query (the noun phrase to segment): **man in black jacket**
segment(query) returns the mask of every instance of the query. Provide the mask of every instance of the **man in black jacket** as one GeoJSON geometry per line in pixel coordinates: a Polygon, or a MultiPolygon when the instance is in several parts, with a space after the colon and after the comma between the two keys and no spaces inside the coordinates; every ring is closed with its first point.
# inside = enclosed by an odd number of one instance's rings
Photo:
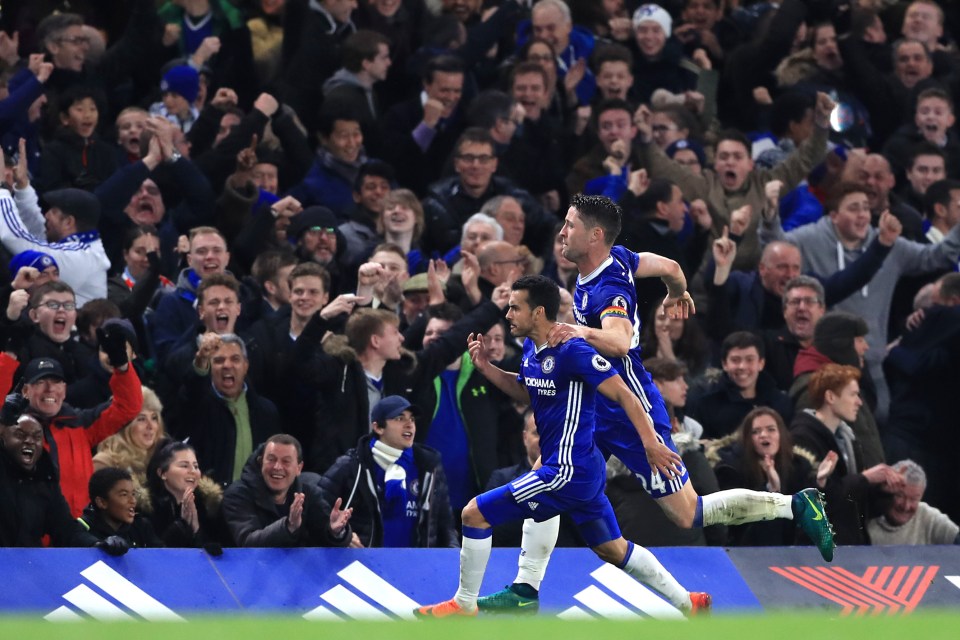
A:
{"type": "Polygon", "coordinates": [[[220,335],[209,331],[201,336],[193,368],[182,381],[178,399],[172,408],[170,418],[171,432],[178,438],[189,437],[196,450],[198,460],[204,473],[221,485],[240,479],[243,463],[257,446],[271,436],[280,432],[278,414],[274,404],[251,389],[246,383],[249,361],[245,343],[239,336],[231,333],[220,335]]]}
{"type": "Polygon", "coordinates": [[[363,547],[459,547],[457,532],[448,497],[446,480],[439,452],[425,445],[415,444],[417,408],[401,396],[388,396],[375,405],[372,412],[372,433],[361,437],[356,447],[340,457],[324,475],[321,486],[329,496],[347,500],[344,508],[352,511],[351,524],[363,547]]]}
{"type": "Polygon", "coordinates": [[[71,546],[88,547],[97,544],[97,538],[84,531],[73,518],[61,491],[54,463],[43,447],[44,436],[42,427],[34,417],[18,415],[27,405],[20,396],[9,396],[0,415],[0,518],[0,545],[7,547],[41,547],[43,536],[49,535],[54,546],[71,546]]]}
{"type": "Polygon", "coordinates": [[[340,509],[342,501],[338,498],[334,506],[330,506],[319,484],[320,478],[316,474],[302,473],[303,464],[302,451],[299,441],[285,433],[272,436],[251,455],[243,469],[242,477],[226,490],[222,506],[225,520],[236,545],[244,547],[283,547],[348,546],[353,538],[349,524],[353,509],[340,509]]]}

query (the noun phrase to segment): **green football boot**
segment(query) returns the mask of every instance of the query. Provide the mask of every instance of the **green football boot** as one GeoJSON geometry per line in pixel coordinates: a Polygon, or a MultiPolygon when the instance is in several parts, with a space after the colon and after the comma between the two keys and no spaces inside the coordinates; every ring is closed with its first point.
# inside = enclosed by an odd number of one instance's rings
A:
{"type": "Polygon", "coordinates": [[[539,609],[539,599],[533,588],[525,584],[520,585],[510,585],[499,591],[490,595],[478,598],[477,604],[480,611],[493,614],[517,614],[524,615],[537,613],[539,609]],[[523,595],[517,591],[534,591],[534,596],[523,595]]]}
{"type": "Polygon", "coordinates": [[[835,545],[833,535],[833,528],[827,517],[824,498],[823,494],[814,488],[807,488],[793,495],[792,500],[792,508],[794,519],[803,532],[814,542],[826,562],[832,561],[834,554],[835,545]]]}

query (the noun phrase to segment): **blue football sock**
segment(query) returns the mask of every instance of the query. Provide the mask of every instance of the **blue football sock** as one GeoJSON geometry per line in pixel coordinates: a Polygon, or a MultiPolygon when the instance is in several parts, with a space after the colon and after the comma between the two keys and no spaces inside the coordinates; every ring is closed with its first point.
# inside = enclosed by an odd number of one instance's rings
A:
{"type": "Polygon", "coordinates": [[[693,523],[693,528],[703,528],[703,499],[701,496],[697,496],[697,502],[693,523]]]}

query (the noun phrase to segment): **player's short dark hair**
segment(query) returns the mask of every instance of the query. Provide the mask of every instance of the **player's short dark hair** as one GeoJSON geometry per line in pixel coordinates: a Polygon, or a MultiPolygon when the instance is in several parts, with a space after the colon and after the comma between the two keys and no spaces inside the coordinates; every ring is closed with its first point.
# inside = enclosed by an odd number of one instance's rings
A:
{"type": "Polygon", "coordinates": [[[577,194],[571,199],[571,207],[576,209],[587,228],[599,227],[603,230],[606,246],[612,246],[621,230],[623,214],[620,206],[605,196],[577,194]]]}
{"type": "Polygon", "coordinates": [[[788,132],[790,123],[800,122],[805,118],[807,111],[815,108],[815,97],[808,92],[796,91],[787,91],[778,96],[773,102],[770,114],[770,130],[776,137],[782,137],[788,132]]]}
{"type": "Polygon", "coordinates": [[[529,306],[533,309],[537,307],[543,307],[547,321],[556,321],[560,303],[560,295],[557,283],[550,279],[539,275],[528,275],[521,277],[514,282],[511,288],[514,291],[526,291],[529,306]]]}
{"type": "Polygon", "coordinates": [[[765,359],[765,349],[762,339],[757,335],[748,331],[738,331],[730,334],[723,340],[721,347],[721,361],[725,360],[731,350],[736,349],[746,349],[751,347],[755,347],[758,353],[759,358],[765,359]]]}
{"type": "Polygon", "coordinates": [[[343,67],[348,71],[355,74],[362,70],[362,62],[375,59],[379,52],[380,43],[389,47],[389,38],[377,32],[368,30],[359,30],[347,38],[343,43],[342,52],[343,67]]]}
{"type": "Polygon", "coordinates": [[[95,503],[96,498],[100,498],[107,499],[110,491],[119,481],[132,480],[130,472],[125,469],[114,467],[106,467],[93,473],[88,483],[88,492],[91,503],[95,503]]]}
{"type": "Polygon", "coordinates": [[[382,178],[393,186],[396,181],[395,171],[391,165],[381,160],[371,160],[361,165],[353,186],[354,193],[360,193],[366,177],[371,176],[382,178]]]}
{"type": "Polygon", "coordinates": [[[923,212],[928,219],[933,220],[935,216],[934,206],[938,204],[948,208],[950,201],[950,191],[960,189],[960,181],[951,179],[944,179],[933,183],[928,188],[923,198],[923,212]]]}
{"type": "Polygon", "coordinates": [[[646,190],[636,199],[636,210],[641,215],[645,217],[653,217],[656,213],[658,203],[669,203],[673,196],[673,189],[675,184],[669,180],[661,178],[654,178],[650,182],[646,190]]]}

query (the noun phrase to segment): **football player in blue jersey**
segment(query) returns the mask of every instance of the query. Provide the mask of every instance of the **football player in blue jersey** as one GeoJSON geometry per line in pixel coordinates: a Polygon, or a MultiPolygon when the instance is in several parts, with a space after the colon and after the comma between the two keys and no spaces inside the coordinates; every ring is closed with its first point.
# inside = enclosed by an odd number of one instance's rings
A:
{"type": "MultiPolygon", "coordinates": [[[[661,396],[641,363],[640,322],[636,309],[635,278],[661,277],[669,292],[662,305],[669,317],[687,317],[696,311],[678,263],[649,252],[638,254],[613,243],[620,231],[622,214],[620,207],[604,196],[574,196],[559,235],[563,256],[577,265],[579,274],[574,295],[575,324],[557,324],[548,336],[551,346],[573,338],[582,338],[610,362],[630,390],[637,396],[653,422],[660,441],[676,452],[671,436],[671,424],[661,396]]],[[[665,475],[649,463],[643,433],[639,434],[620,406],[601,395],[597,399],[596,443],[603,454],[617,456],[635,475],[674,523],[685,528],[722,524],[733,525],[778,518],[794,519],[815,544],[826,561],[832,560],[835,545],[822,496],[814,487],[793,495],[735,489],[698,497],[684,468],[675,476],[665,475]]],[[[498,592],[478,599],[480,610],[507,612],[529,607],[536,597],[558,534],[559,518],[542,522],[531,519],[525,520],[518,576],[513,584],[498,592]]]]}
{"type": "MultiPolygon", "coordinates": [[[[594,442],[595,404],[598,395],[621,405],[624,414],[647,444],[647,463],[665,477],[672,479],[683,470],[679,454],[669,449],[657,435],[638,397],[629,389],[610,362],[582,339],[572,339],[550,346],[547,335],[555,327],[560,298],[557,284],[542,276],[526,276],[513,283],[506,315],[513,337],[525,337],[520,373],[509,373],[491,364],[481,336],[470,335],[469,352],[477,370],[512,398],[531,405],[540,435],[541,458],[535,469],[509,483],[475,497],[462,511],[463,533],[458,591],[451,600],[418,608],[415,614],[426,617],[476,615],[479,590],[491,551],[492,527],[510,521],[527,518],[543,521],[569,513],[589,546],[602,558],[663,595],[673,605],[686,613],[707,612],[712,602],[708,593],[686,591],[649,551],[623,539],[611,504],[605,494],[605,460],[594,442]]],[[[520,609],[536,610],[539,602],[535,599],[520,609]]]]}

